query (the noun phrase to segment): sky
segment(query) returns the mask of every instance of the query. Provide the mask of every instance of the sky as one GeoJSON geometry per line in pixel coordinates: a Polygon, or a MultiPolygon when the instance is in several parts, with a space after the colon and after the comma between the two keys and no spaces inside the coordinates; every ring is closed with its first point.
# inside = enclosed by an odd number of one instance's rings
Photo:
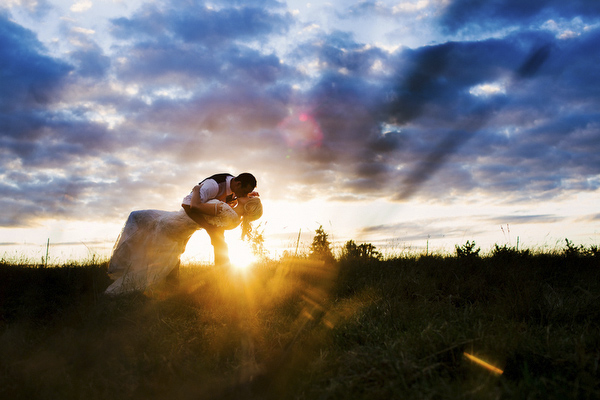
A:
{"type": "MultiPolygon", "coordinates": [[[[450,251],[471,239],[488,252],[495,244],[534,249],[563,247],[565,237],[576,244],[599,245],[600,212],[600,3],[596,0],[426,0],[396,1],[160,0],[1,0],[0,13],[0,257],[44,257],[47,249],[55,259],[108,255],[130,211],[144,209],[178,210],[181,199],[203,178],[218,172],[254,173],[265,210],[259,226],[273,255],[309,246],[315,231],[321,225],[336,247],[348,240],[372,243],[389,255],[409,251],[450,251]]],[[[206,232],[196,232],[185,251],[189,260],[212,257],[206,232]]]]}

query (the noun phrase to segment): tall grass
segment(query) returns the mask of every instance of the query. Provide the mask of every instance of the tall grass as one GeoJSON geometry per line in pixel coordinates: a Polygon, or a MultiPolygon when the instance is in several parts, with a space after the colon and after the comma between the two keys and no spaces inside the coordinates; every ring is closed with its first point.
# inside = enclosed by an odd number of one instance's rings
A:
{"type": "Polygon", "coordinates": [[[166,283],[150,292],[111,297],[102,295],[109,282],[104,265],[65,266],[56,268],[34,268],[4,264],[0,266],[0,397],[36,399],[313,399],[532,398],[600,398],[600,264],[597,255],[583,251],[542,254],[505,249],[484,257],[426,256],[413,255],[381,260],[348,260],[327,265],[298,257],[264,262],[243,273],[205,267],[182,268],[178,286],[166,283]],[[477,356],[505,371],[502,375],[492,373],[464,358],[464,351],[477,356]]]}

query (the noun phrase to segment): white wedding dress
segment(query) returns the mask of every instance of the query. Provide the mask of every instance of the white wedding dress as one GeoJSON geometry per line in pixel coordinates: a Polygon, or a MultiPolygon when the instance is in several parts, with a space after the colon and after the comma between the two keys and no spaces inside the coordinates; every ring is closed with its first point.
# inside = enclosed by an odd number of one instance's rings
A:
{"type": "MultiPolygon", "coordinates": [[[[180,257],[193,233],[201,227],[181,209],[177,211],[145,210],[131,212],[114,247],[108,270],[109,275],[116,280],[106,289],[105,294],[119,294],[139,290],[144,290],[158,283],[167,277],[171,271],[179,265],[180,257]]],[[[217,216],[204,216],[209,224],[227,229],[233,229],[240,223],[240,219],[236,212],[227,204],[216,200],[211,200],[206,203],[217,203],[217,216]]]]}

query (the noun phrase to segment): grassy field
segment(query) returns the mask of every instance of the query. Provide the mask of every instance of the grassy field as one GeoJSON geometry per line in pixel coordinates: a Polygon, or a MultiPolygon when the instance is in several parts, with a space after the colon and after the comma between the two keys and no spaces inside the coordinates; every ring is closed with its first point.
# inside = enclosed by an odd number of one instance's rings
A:
{"type": "Polygon", "coordinates": [[[6,264],[0,266],[0,398],[7,399],[464,399],[600,399],[600,256],[573,250],[552,254],[533,254],[506,249],[491,256],[408,256],[389,260],[350,259],[326,265],[303,258],[265,262],[242,274],[205,267],[182,268],[179,285],[166,285],[149,292],[107,298],[102,292],[109,284],[104,263],[43,268],[6,264]],[[466,358],[465,351],[503,370],[503,374],[492,372],[466,358]]]}

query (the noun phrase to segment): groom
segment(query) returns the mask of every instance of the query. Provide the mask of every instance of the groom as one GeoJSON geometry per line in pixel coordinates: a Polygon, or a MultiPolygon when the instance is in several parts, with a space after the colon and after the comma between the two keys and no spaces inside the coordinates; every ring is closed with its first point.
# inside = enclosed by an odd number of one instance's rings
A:
{"type": "MultiPolygon", "coordinates": [[[[210,200],[217,199],[227,203],[230,203],[238,197],[244,197],[254,190],[257,184],[256,178],[251,173],[241,173],[236,177],[227,173],[222,173],[208,177],[199,183],[200,202],[205,203],[210,200]]],[[[215,226],[208,224],[201,213],[194,209],[194,203],[189,206],[184,208],[188,216],[207,231],[211,239],[211,243],[214,249],[214,258],[215,266],[227,266],[230,262],[228,252],[228,247],[224,237],[224,228],[215,226]]]]}

